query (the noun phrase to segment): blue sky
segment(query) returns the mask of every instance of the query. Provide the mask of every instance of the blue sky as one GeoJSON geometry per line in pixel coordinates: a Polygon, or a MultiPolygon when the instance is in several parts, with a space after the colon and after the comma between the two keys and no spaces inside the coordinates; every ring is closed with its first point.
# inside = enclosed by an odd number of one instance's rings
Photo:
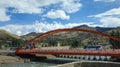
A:
{"type": "Polygon", "coordinates": [[[94,26],[111,27],[119,27],[120,25],[120,0],[1,0],[0,3],[0,29],[4,29],[12,33],[19,35],[24,35],[31,32],[45,32],[51,30],[62,28],[70,28],[76,26],[77,26],[85,24],[90,26],[94,26]]]}

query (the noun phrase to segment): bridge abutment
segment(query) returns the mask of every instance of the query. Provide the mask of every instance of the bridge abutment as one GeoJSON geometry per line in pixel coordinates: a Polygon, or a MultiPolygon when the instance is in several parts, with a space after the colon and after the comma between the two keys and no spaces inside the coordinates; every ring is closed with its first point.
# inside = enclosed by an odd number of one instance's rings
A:
{"type": "Polygon", "coordinates": [[[38,56],[30,54],[15,54],[18,56],[24,59],[25,62],[27,58],[27,62],[28,60],[31,61],[40,61],[48,58],[45,56],[38,56]]]}

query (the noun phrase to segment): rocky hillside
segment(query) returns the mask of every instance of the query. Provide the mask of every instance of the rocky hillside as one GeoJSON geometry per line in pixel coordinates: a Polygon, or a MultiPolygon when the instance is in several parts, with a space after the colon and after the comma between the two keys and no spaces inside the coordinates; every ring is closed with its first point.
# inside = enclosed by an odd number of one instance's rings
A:
{"type": "Polygon", "coordinates": [[[0,49],[6,49],[6,47],[15,47],[22,44],[23,42],[23,41],[21,37],[14,34],[10,33],[9,32],[4,30],[0,30],[0,49]]]}
{"type": "Polygon", "coordinates": [[[30,33],[22,36],[20,37],[26,40],[29,40],[33,38],[38,35],[43,34],[41,33],[32,32],[30,33]]]}
{"type": "Polygon", "coordinates": [[[14,39],[20,39],[22,38],[14,34],[9,33],[9,32],[4,30],[0,30],[0,40],[10,41],[14,39]]]}
{"type": "Polygon", "coordinates": [[[107,32],[113,30],[118,28],[112,28],[102,27],[96,26],[98,27],[92,27],[85,25],[80,25],[82,26],[73,27],[76,28],[85,29],[98,31],[101,32],[107,32]]]}

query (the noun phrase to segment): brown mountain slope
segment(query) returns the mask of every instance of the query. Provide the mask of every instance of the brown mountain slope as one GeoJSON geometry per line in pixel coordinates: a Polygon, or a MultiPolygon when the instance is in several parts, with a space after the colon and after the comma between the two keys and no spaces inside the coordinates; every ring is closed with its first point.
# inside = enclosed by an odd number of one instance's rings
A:
{"type": "Polygon", "coordinates": [[[30,33],[22,36],[20,37],[26,40],[29,40],[33,38],[38,35],[43,34],[41,33],[32,32],[30,33]]]}
{"type": "Polygon", "coordinates": [[[0,40],[4,40],[8,41],[14,39],[20,39],[22,38],[14,34],[12,34],[4,30],[0,30],[0,40]]]}

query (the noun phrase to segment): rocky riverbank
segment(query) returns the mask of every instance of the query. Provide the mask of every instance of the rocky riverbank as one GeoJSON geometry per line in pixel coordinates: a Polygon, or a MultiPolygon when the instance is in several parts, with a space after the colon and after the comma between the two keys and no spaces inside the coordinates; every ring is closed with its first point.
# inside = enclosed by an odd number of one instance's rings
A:
{"type": "Polygon", "coordinates": [[[57,67],[120,67],[120,63],[118,62],[110,62],[104,61],[106,62],[102,61],[86,61],[82,62],[76,62],[68,63],[56,66],[57,67]]]}
{"type": "Polygon", "coordinates": [[[0,65],[5,64],[17,64],[24,63],[24,60],[18,57],[14,56],[13,57],[11,56],[0,55],[0,65]]]}

